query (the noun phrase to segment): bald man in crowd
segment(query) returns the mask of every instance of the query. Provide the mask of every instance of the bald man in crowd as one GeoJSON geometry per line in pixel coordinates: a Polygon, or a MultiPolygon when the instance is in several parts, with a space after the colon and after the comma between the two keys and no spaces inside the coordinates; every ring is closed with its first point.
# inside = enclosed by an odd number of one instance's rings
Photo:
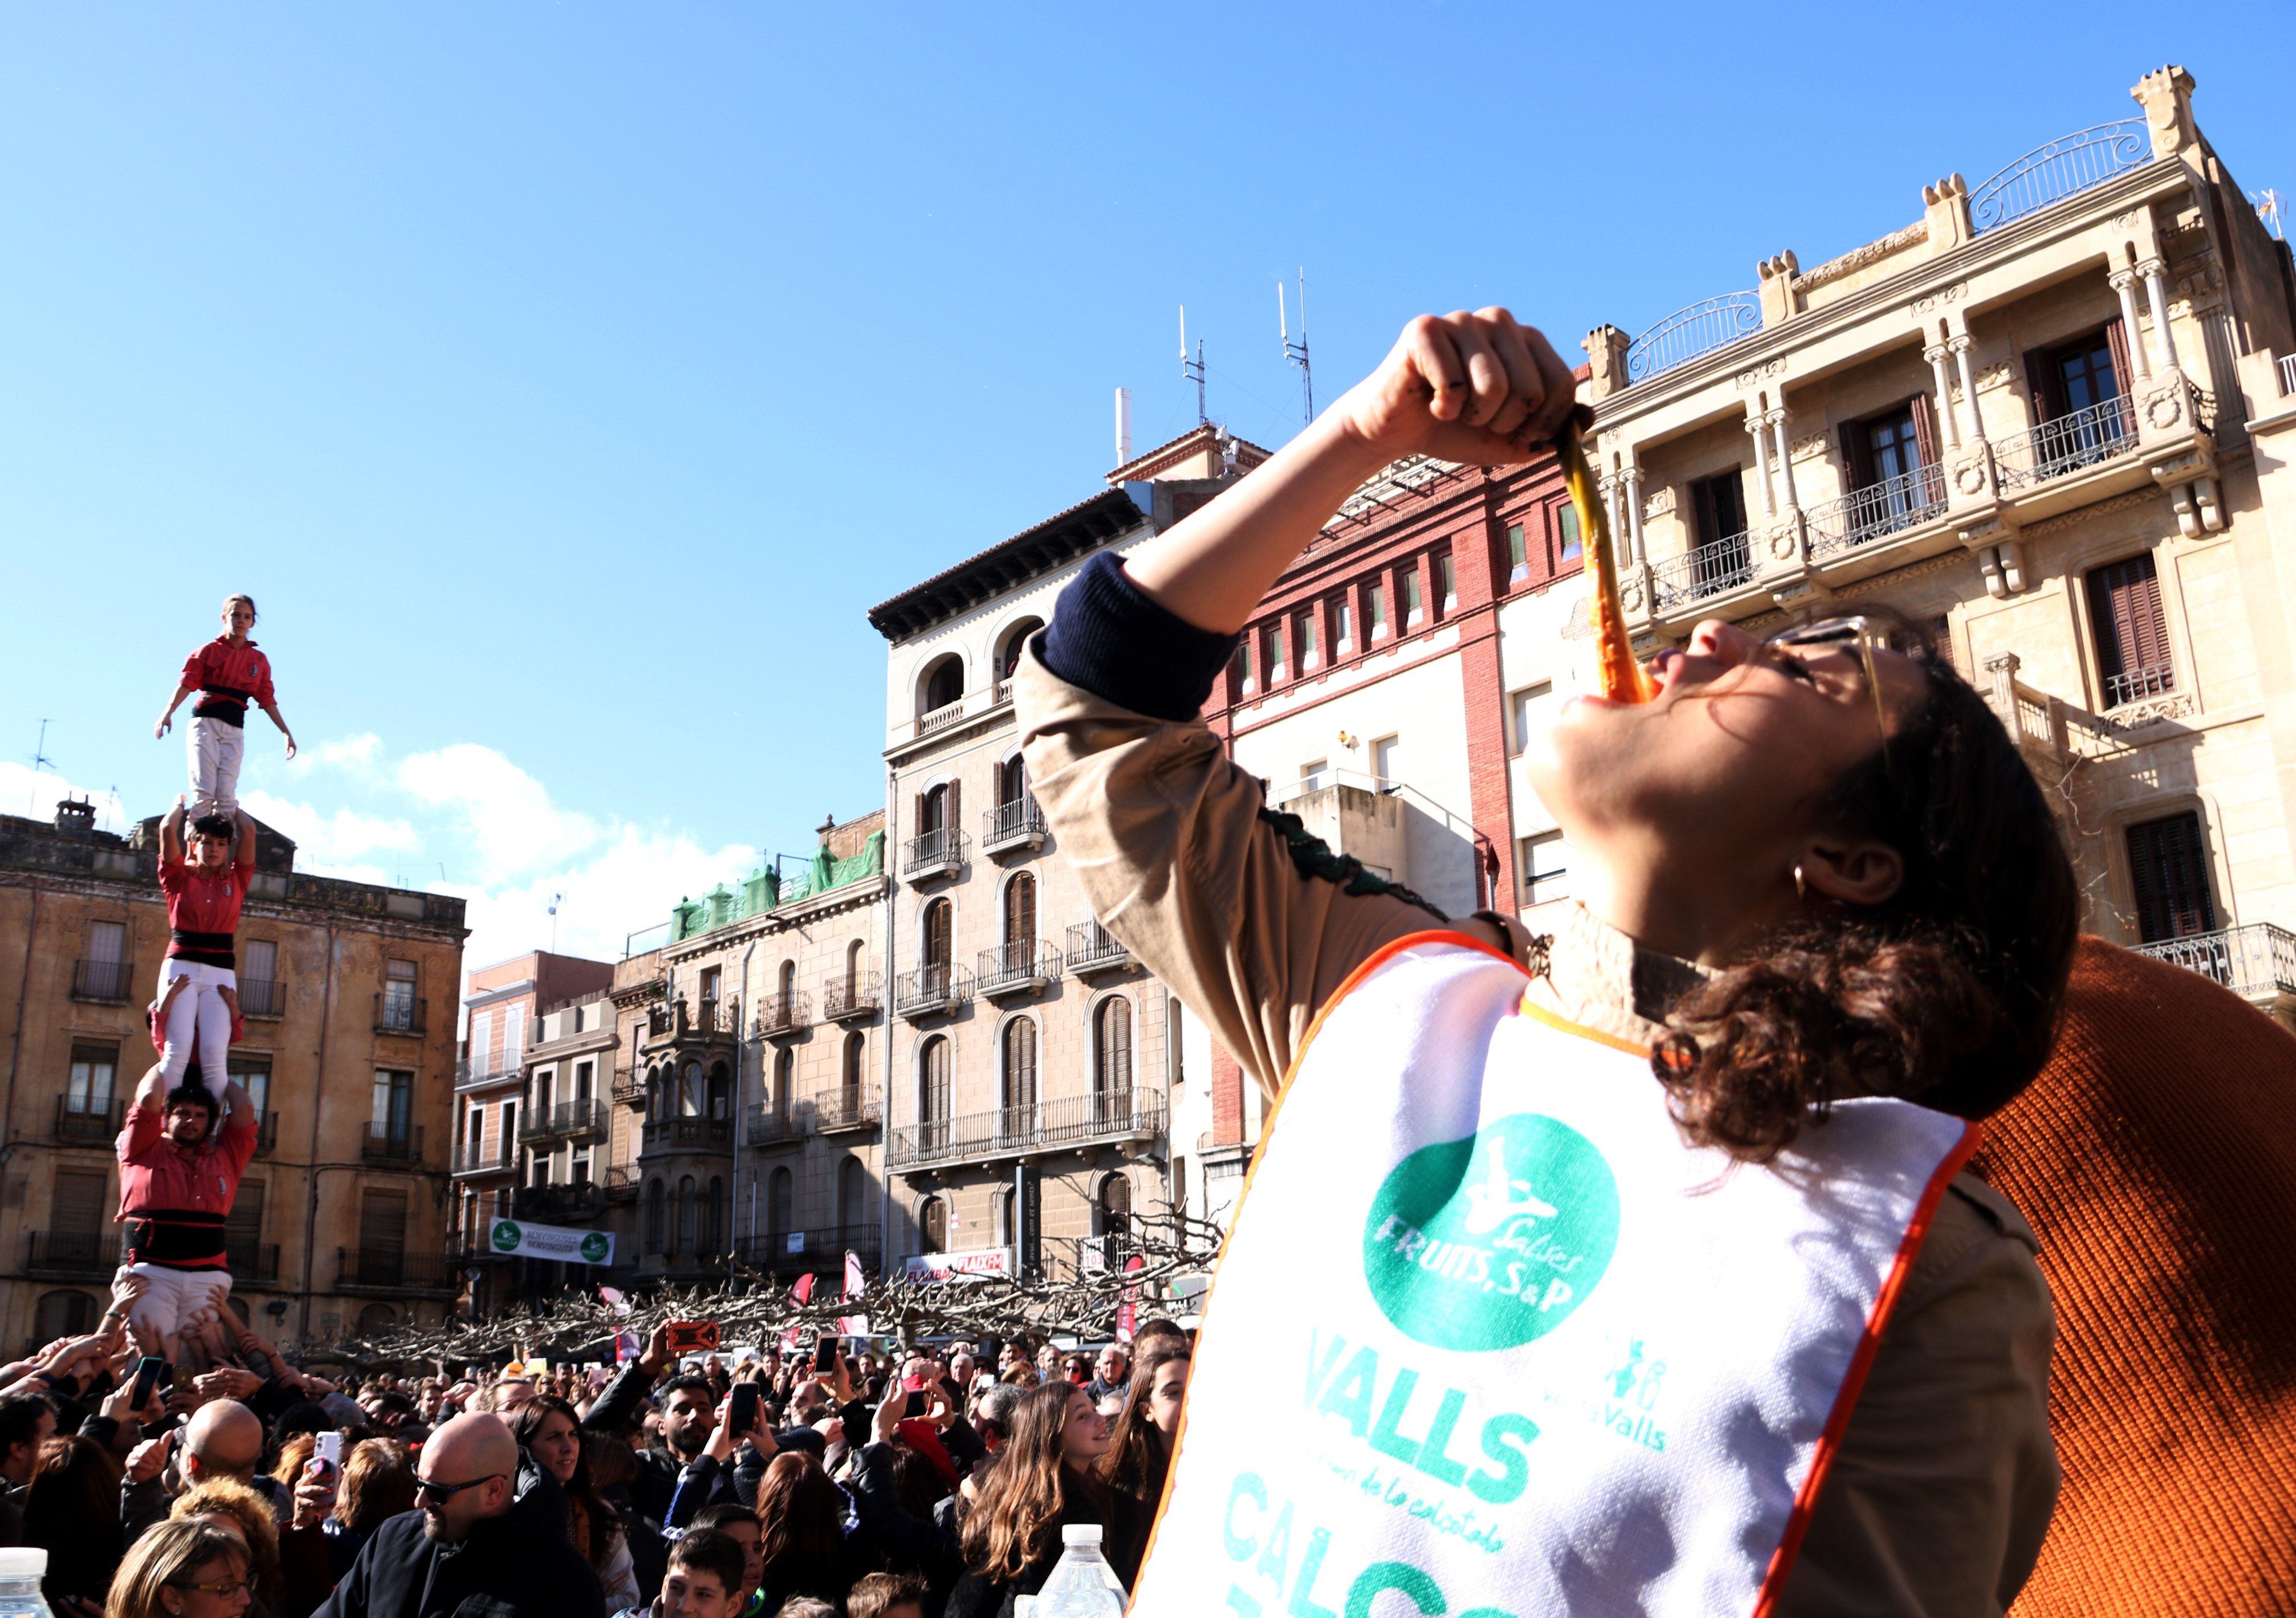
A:
{"type": "Polygon", "coordinates": [[[249,1485],[266,1499],[275,1518],[285,1518],[290,1503],[276,1481],[256,1473],[266,1443],[262,1422],[250,1409],[232,1400],[217,1400],[200,1408],[183,1430],[179,1442],[171,1433],[141,1443],[129,1455],[121,1484],[120,1516],[130,1543],[147,1527],[167,1516],[173,1495],[221,1477],[249,1485]],[[169,1488],[166,1471],[172,1458],[178,1487],[169,1488]]]}
{"type": "Polygon", "coordinates": [[[603,1618],[604,1600],[600,1579],[567,1538],[567,1506],[556,1482],[522,1451],[503,1421],[493,1414],[472,1413],[445,1423],[425,1443],[416,1469],[418,1509],[390,1518],[378,1529],[315,1618],[449,1618],[465,1607],[512,1618],[603,1618]]]}

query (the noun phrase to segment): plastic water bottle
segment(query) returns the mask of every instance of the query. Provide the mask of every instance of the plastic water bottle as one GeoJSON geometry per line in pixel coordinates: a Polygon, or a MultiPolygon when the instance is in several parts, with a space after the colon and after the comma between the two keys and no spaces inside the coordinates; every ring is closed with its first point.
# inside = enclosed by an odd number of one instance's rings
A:
{"type": "MultiPolygon", "coordinates": [[[[1097,1524],[1066,1525],[1062,1531],[1063,1554],[1037,1594],[1032,1610],[1032,1618],[1123,1618],[1127,1593],[1101,1553],[1103,1529],[1097,1524]]],[[[0,1618],[8,1618],[4,1608],[0,1608],[0,1618]]]]}
{"type": "Polygon", "coordinates": [[[53,1618],[52,1610],[43,1599],[40,1585],[49,1562],[47,1550],[38,1548],[0,1548],[0,1618],[53,1618]]]}

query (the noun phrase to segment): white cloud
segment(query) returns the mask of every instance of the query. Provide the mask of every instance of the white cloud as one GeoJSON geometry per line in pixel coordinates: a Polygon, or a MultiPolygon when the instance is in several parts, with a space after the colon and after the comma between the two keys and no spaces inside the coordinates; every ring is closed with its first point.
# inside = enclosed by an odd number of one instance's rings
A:
{"type": "Polygon", "coordinates": [[[85,799],[97,809],[97,829],[124,834],[130,825],[120,801],[109,788],[91,787],[74,783],[51,771],[36,771],[29,766],[12,761],[0,761],[0,813],[17,815],[44,822],[53,822],[57,803],[68,798],[85,799]]]}
{"type": "Polygon", "coordinates": [[[240,801],[251,815],[297,842],[299,861],[308,867],[326,866],[330,875],[348,875],[340,866],[376,852],[414,853],[422,846],[419,835],[408,819],[373,816],[345,806],[328,816],[309,804],[292,801],[259,790],[244,793],[240,801]]]}
{"type": "Polygon", "coordinates": [[[315,748],[299,750],[299,759],[320,765],[357,769],[373,768],[381,756],[383,746],[381,737],[371,732],[322,743],[315,748]]]}
{"type": "Polygon", "coordinates": [[[541,783],[493,748],[465,742],[406,759],[396,771],[398,784],[423,804],[452,812],[460,821],[481,869],[492,874],[522,873],[560,864],[597,843],[603,832],[587,816],[556,809],[541,783]]]}
{"type": "Polygon", "coordinates": [[[732,882],[756,866],[759,852],[743,844],[709,850],[686,835],[646,831],[620,825],[590,858],[545,876],[488,885],[439,884],[439,891],[456,893],[467,900],[466,924],[472,931],[464,956],[470,966],[485,965],[536,949],[554,948],[550,904],[558,902],[554,947],[559,952],[611,961],[621,958],[628,935],[664,923],[679,898],[704,892],[720,882],[732,882]]]}

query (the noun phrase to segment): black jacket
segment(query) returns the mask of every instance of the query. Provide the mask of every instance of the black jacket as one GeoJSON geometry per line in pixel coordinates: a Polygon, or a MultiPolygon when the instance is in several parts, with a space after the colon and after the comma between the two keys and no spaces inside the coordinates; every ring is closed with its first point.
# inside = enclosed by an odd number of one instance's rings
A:
{"type": "Polygon", "coordinates": [[[558,1485],[522,1451],[512,1506],[503,1515],[480,1521],[459,1546],[447,1546],[427,1539],[420,1508],[390,1518],[378,1529],[315,1618],[604,1618],[604,1597],[598,1576],[566,1538],[567,1507],[558,1485]]]}
{"type": "MultiPolygon", "coordinates": [[[[586,1430],[625,1438],[638,1404],[651,1393],[656,1378],[636,1359],[627,1362],[601,1392],[582,1425],[586,1430]]],[[[640,1515],[659,1523],[667,1520],[681,1468],[676,1459],[657,1446],[633,1446],[639,1470],[630,1493],[640,1515]]]]}

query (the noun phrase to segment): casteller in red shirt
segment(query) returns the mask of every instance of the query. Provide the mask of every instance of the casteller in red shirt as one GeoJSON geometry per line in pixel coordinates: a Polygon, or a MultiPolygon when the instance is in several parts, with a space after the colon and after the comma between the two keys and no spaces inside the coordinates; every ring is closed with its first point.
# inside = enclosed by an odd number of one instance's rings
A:
{"type": "Polygon", "coordinates": [[[251,861],[235,859],[218,875],[209,876],[193,868],[180,857],[171,859],[163,855],[159,865],[159,883],[167,898],[171,932],[169,956],[201,964],[228,968],[234,965],[232,941],[255,869],[251,861]]]}
{"type": "Polygon", "coordinates": [[[185,1147],[168,1135],[165,1107],[145,1105],[141,1094],[127,1111],[126,1127],[116,1140],[121,1179],[121,1219],[131,1225],[129,1262],[146,1262],[178,1269],[219,1269],[227,1267],[221,1236],[241,1179],[256,1149],[258,1129],[252,1108],[237,1106],[195,1146],[185,1147]]]}
{"type": "Polygon", "coordinates": [[[228,635],[221,635],[202,645],[186,659],[178,683],[183,690],[198,690],[202,694],[193,710],[195,717],[215,718],[234,726],[243,725],[249,702],[268,710],[276,702],[268,660],[251,639],[235,641],[228,635]]]}

